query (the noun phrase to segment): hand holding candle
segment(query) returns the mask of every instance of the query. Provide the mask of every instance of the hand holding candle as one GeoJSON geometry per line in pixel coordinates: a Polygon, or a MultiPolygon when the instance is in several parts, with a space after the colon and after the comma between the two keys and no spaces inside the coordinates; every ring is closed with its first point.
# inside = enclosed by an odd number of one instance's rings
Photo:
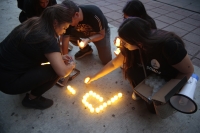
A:
{"type": "Polygon", "coordinates": [[[78,46],[82,49],[88,45],[89,41],[89,39],[85,38],[81,38],[81,41],[77,40],[77,42],[78,46]]]}
{"type": "Polygon", "coordinates": [[[119,47],[120,45],[120,40],[117,36],[117,38],[115,38],[114,43],[116,47],[119,47]]]}

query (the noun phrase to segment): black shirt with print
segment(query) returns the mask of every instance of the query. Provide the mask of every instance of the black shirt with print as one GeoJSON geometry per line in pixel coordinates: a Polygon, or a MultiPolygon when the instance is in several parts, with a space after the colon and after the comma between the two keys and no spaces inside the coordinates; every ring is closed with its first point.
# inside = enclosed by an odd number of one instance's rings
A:
{"type": "Polygon", "coordinates": [[[82,37],[88,37],[94,34],[99,32],[103,29],[105,29],[106,32],[108,28],[108,24],[107,20],[102,12],[97,6],[93,5],[80,5],[79,7],[81,8],[83,15],[83,20],[81,22],[80,21],[76,27],[72,26],[69,27],[66,31],[65,35],[70,35],[72,34],[74,29],[78,32],[82,33],[82,37]]]}

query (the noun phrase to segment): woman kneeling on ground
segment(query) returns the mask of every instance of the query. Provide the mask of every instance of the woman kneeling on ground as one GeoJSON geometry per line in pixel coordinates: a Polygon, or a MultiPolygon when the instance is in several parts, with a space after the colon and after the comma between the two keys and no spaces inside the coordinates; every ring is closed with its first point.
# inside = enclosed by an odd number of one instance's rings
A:
{"type": "MultiPolygon", "coordinates": [[[[133,87],[135,87],[149,75],[153,73],[162,76],[166,78],[173,78],[182,79],[185,75],[189,79],[192,74],[194,70],[193,66],[185,48],[184,43],[180,37],[175,34],[171,32],[166,31],[157,29],[151,29],[150,24],[146,21],[142,19],[137,17],[127,18],[121,25],[118,30],[118,33],[120,41],[120,45],[121,53],[115,58],[108,63],[98,72],[92,76],[88,77],[91,79],[87,82],[89,83],[102,77],[106,75],[119,67],[123,64],[123,70],[125,78],[129,80],[133,87]]],[[[135,95],[135,100],[138,98],[135,95]]],[[[135,94],[133,91],[133,96],[135,94]]]]}
{"type": "Polygon", "coordinates": [[[67,8],[60,5],[54,5],[46,8],[40,17],[34,17],[29,19],[25,22],[16,27],[0,44],[0,88],[2,92],[13,95],[20,94],[28,92],[22,102],[22,105],[29,108],[45,109],[53,105],[53,100],[48,99],[41,96],[54,85],[60,77],[64,77],[68,76],[75,66],[75,65],[71,57],[67,55],[61,55],[59,43],[59,35],[63,34],[70,24],[72,20],[72,15],[71,17],[70,12],[67,8]],[[51,62],[47,65],[40,65],[45,62],[51,62]],[[70,63],[66,63],[63,61],[69,61],[70,63]]]}

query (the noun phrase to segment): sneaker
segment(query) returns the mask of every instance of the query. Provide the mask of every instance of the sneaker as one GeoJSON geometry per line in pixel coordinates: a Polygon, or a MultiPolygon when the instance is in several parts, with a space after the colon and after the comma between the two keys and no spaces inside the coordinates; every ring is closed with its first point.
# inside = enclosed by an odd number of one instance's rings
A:
{"type": "Polygon", "coordinates": [[[73,46],[69,44],[68,49],[68,51],[72,51],[73,47],[73,46]]]}
{"type": "Polygon", "coordinates": [[[29,94],[27,93],[25,97],[22,101],[22,104],[24,107],[38,109],[44,109],[48,108],[53,105],[53,101],[49,99],[45,98],[41,96],[40,96],[36,98],[31,100],[30,98],[29,100],[29,94]]]}
{"type": "Polygon", "coordinates": [[[88,45],[84,48],[79,50],[75,55],[75,59],[79,59],[83,57],[92,53],[93,51],[93,49],[88,45]]]}
{"type": "Polygon", "coordinates": [[[132,97],[132,99],[136,101],[142,99],[133,92],[132,97]]]}

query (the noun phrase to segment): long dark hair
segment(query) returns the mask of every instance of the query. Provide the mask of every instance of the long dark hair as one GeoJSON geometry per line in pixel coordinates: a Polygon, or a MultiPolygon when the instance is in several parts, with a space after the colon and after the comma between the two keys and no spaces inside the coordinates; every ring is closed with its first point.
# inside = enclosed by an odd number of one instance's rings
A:
{"type": "Polygon", "coordinates": [[[55,36],[58,36],[54,29],[54,28],[53,24],[56,19],[59,25],[65,23],[71,23],[72,19],[72,16],[69,15],[70,12],[71,11],[62,5],[58,4],[53,6],[47,7],[41,15],[40,17],[34,17],[29,19],[15,28],[11,33],[10,35],[11,39],[15,37],[16,35],[20,35],[18,36],[21,37],[21,42],[20,40],[21,44],[29,34],[33,39],[34,37],[34,42],[25,42],[28,43],[33,43],[33,44],[47,41],[51,41],[51,40],[55,39],[55,36]]]}
{"type": "Polygon", "coordinates": [[[148,15],[144,6],[142,2],[138,0],[131,0],[127,2],[122,11],[125,14],[131,17],[139,17],[149,22],[152,29],[157,29],[155,21],[148,15]]]}
{"type": "MultiPolygon", "coordinates": [[[[41,7],[40,4],[40,0],[32,0],[33,2],[34,9],[35,13],[36,16],[40,16],[44,10],[45,9],[41,7]]],[[[47,6],[47,7],[57,4],[56,0],[49,0],[49,2],[47,6]]]]}
{"type": "MultiPolygon", "coordinates": [[[[119,37],[131,45],[137,45],[141,52],[142,52],[147,55],[148,54],[152,54],[156,52],[160,52],[162,51],[162,47],[165,42],[171,39],[172,39],[184,45],[184,43],[180,37],[175,34],[174,33],[161,30],[152,30],[149,23],[146,21],[142,19],[137,17],[132,17],[134,18],[129,18],[124,21],[121,25],[118,30],[119,37]]],[[[122,46],[121,51],[125,58],[124,61],[124,73],[126,78],[126,70],[131,67],[133,66],[134,60],[134,51],[129,51],[129,50],[122,46]]]]}

